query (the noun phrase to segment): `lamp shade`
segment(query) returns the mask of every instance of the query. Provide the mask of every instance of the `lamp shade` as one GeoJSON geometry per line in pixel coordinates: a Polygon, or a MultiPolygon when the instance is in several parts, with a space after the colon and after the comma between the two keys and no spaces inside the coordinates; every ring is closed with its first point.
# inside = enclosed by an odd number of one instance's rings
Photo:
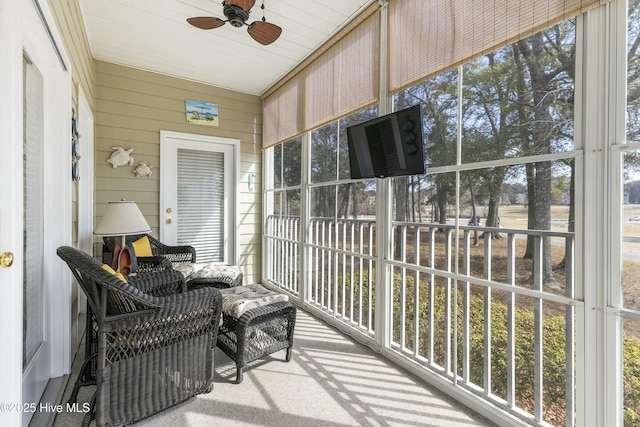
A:
{"type": "Polygon", "coordinates": [[[147,233],[152,230],[134,201],[114,201],[110,202],[102,218],[94,231],[94,235],[109,236],[122,236],[147,233]]]}

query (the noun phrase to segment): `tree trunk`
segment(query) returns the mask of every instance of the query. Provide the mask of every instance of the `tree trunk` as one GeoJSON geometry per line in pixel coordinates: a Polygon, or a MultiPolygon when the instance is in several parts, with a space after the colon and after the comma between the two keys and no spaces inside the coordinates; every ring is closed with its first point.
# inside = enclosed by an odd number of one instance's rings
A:
{"type": "Polygon", "coordinates": [[[342,186],[338,187],[339,196],[338,201],[339,205],[338,206],[337,218],[344,218],[348,217],[350,196],[351,191],[352,187],[352,183],[342,186]]]}
{"type": "MultiPolygon", "coordinates": [[[[446,184],[439,183],[436,184],[437,192],[438,214],[438,224],[447,224],[447,195],[449,186],[446,184]]],[[[443,231],[442,229],[438,231],[443,231]]]]}
{"type": "Polygon", "coordinates": [[[408,192],[407,177],[397,177],[393,179],[394,184],[393,189],[394,193],[393,195],[395,207],[395,211],[394,220],[402,222],[407,221],[408,217],[408,192]]]}
{"type": "MultiPolygon", "coordinates": [[[[550,230],[551,220],[550,211],[551,189],[551,162],[548,161],[536,163],[536,180],[535,213],[534,230],[550,230]]],[[[553,287],[557,286],[553,277],[552,271],[551,242],[549,237],[543,237],[542,271],[543,277],[543,284],[553,287]]]]}
{"type": "MultiPolygon", "coordinates": [[[[532,144],[533,154],[538,155],[551,153],[551,143],[553,132],[553,119],[550,113],[550,106],[554,99],[548,95],[550,78],[546,73],[545,64],[538,62],[544,56],[544,40],[541,32],[517,43],[529,73],[533,104],[533,121],[531,127],[533,138],[532,144]]],[[[529,199],[529,214],[533,213],[533,230],[550,230],[551,174],[551,161],[536,162],[533,192],[533,199],[529,199]]],[[[542,284],[552,287],[556,286],[552,272],[550,239],[544,236],[543,240],[542,269],[542,284]]]]}
{"type": "MultiPolygon", "coordinates": [[[[568,232],[575,232],[575,162],[573,158],[568,161],[571,173],[570,172],[569,199],[569,204],[568,232]]],[[[557,267],[557,269],[563,270],[566,265],[566,252],[564,257],[557,267]]]]}
{"type": "Polygon", "coordinates": [[[417,178],[417,191],[418,201],[417,199],[418,204],[417,208],[418,212],[418,221],[422,223],[422,204],[423,206],[422,199],[422,177],[417,178]]]}
{"type": "Polygon", "coordinates": [[[354,190],[350,192],[351,197],[352,213],[353,219],[357,220],[358,218],[358,194],[360,191],[355,189],[351,189],[354,190]]]}
{"type": "MultiPolygon", "coordinates": [[[[527,199],[527,209],[528,229],[534,229],[535,215],[535,207],[533,202],[535,201],[535,166],[532,164],[526,164],[527,199]]],[[[533,236],[528,236],[524,259],[533,259],[534,255],[534,241],[533,236]]]]}
{"type": "Polygon", "coordinates": [[[479,246],[479,239],[477,227],[478,226],[477,219],[477,214],[475,200],[475,194],[474,187],[471,182],[469,186],[470,191],[471,205],[471,217],[469,222],[476,227],[473,234],[473,242],[474,246],[479,246]]]}
{"type": "MultiPolygon", "coordinates": [[[[485,225],[489,227],[499,227],[499,198],[491,197],[489,200],[487,217],[485,225]]],[[[492,232],[491,237],[495,239],[500,239],[503,237],[497,232],[492,232]]]]}
{"type": "MultiPolygon", "coordinates": [[[[487,216],[485,223],[486,227],[499,227],[499,209],[500,199],[502,192],[502,184],[503,184],[506,172],[506,168],[498,167],[493,169],[490,176],[489,197],[489,202],[487,216]]],[[[498,232],[492,232],[490,237],[497,239],[502,238],[498,232]]]]}

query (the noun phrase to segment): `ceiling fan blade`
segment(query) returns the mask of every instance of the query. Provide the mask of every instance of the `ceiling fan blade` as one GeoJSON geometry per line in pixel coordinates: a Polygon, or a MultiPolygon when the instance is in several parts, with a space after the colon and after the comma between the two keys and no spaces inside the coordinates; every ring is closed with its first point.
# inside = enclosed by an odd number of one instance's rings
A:
{"type": "Polygon", "coordinates": [[[235,6],[239,7],[245,11],[245,12],[249,12],[254,5],[255,4],[255,0],[226,0],[226,4],[230,6],[235,6]]]}
{"type": "Polygon", "coordinates": [[[281,27],[271,23],[262,21],[256,21],[248,26],[247,31],[252,38],[258,42],[264,45],[268,45],[272,43],[280,37],[282,31],[281,27]]]}
{"type": "Polygon", "coordinates": [[[193,17],[187,19],[187,22],[195,27],[205,30],[209,30],[212,29],[217,28],[225,24],[226,22],[216,17],[193,17]]]}

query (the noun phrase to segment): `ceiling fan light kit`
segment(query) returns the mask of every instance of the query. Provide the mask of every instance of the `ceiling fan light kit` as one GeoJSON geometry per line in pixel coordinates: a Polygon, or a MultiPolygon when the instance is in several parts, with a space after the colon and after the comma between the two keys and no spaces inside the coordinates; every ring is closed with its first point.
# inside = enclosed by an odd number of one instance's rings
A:
{"type": "Polygon", "coordinates": [[[280,37],[282,30],[280,26],[267,22],[264,16],[264,0],[261,6],[263,10],[263,16],[261,21],[255,21],[249,24],[247,22],[252,8],[255,4],[255,0],[229,0],[222,2],[223,10],[226,20],[223,20],[217,17],[194,17],[186,19],[188,23],[200,29],[208,30],[218,28],[228,22],[234,27],[239,28],[246,25],[248,34],[256,41],[264,45],[269,45],[280,37]]]}

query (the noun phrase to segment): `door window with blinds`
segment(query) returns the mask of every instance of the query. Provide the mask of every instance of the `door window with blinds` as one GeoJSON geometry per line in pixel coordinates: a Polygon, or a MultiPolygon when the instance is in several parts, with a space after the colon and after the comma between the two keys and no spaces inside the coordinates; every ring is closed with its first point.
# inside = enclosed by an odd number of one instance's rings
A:
{"type": "Polygon", "coordinates": [[[44,162],[43,158],[44,136],[43,120],[44,112],[43,77],[36,67],[28,57],[23,56],[24,89],[23,167],[24,239],[23,292],[23,365],[27,367],[45,338],[44,321],[43,257],[44,207],[43,178],[44,162]]]}
{"type": "Polygon", "coordinates": [[[225,221],[224,168],[224,153],[184,149],[178,149],[177,156],[177,199],[177,244],[182,245],[190,245],[196,248],[198,262],[224,262],[225,221]]]}

